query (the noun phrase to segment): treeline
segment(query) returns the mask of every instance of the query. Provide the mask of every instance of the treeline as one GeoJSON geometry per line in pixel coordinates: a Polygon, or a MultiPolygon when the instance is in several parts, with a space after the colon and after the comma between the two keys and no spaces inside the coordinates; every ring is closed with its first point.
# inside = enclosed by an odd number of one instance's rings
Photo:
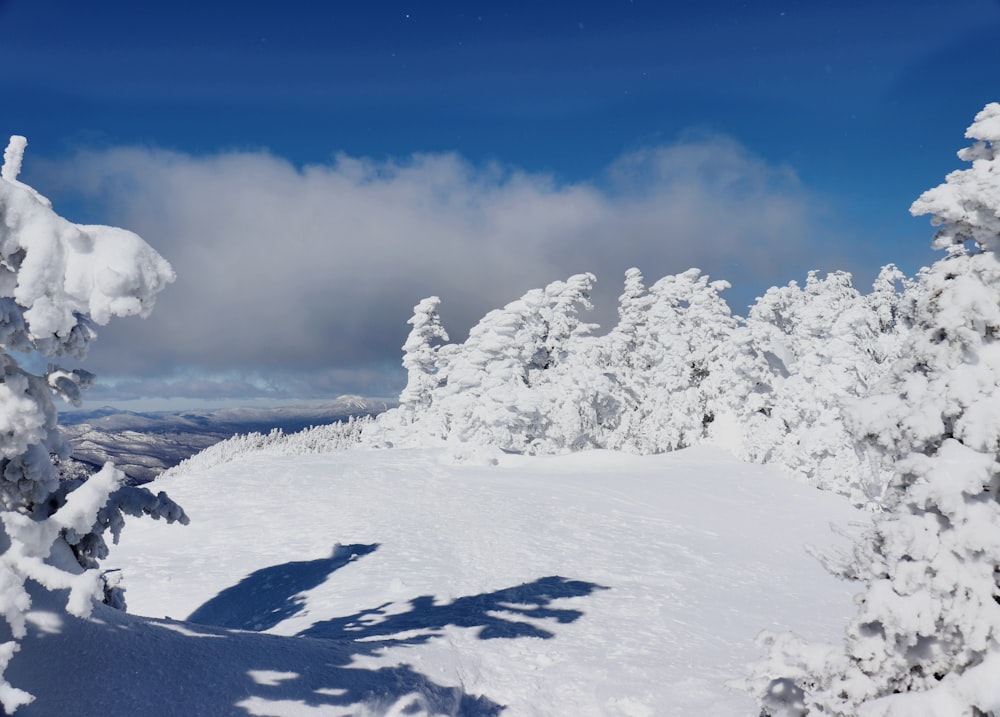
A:
{"type": "Polygon", "coordinates": [[[720,444],[747,460],[781,465],[819,487],[847,495],[857,504],[879,501],[889,473],[872,462],[851,431],[851,407],[884,377],[889,366],[898,358],[913,321],[920,284],[891,265],[883,268],[869,293],[858,292],[847,272],[810,273],[805,282],[772,288],[759,298],[744,318],[734,315],[721,294],[730,284],[712,280],[695,268],[647,285],[638,269],[627,271],[615,328],[600,336],[583,318],[595,276],[582,273],[533,291],[482,318],[463,343],[450,343],[438,313],[439,300],[433,296],[416,305],[402,359],[409,376],[398,406],[365,429],[362,441],[374,445],[414,445],[436,440],[481,443],[520,453],[557,453],[603,448],[643,454],[665,452],[707,442],[720,444]]]}

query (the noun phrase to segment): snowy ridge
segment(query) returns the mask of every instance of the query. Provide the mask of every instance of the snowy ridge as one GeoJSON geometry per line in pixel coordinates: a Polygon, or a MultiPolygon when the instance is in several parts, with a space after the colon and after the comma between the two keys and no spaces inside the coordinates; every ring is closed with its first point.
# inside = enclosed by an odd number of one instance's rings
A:
{"type": "Polygon", "coordinates": [[[278,428],[266,434],[256,432],[236,436],[216,444],[182,461],[166,473],[200,471],[231,462],[245,455],[256,453],[275,456],[293,456],[334,452],[358,446],[365,426],[371,422],[371,417],[366,416],[356,419],[352,416],[345,421],[306,429],[292,434],[287,434],[278,428]]]}
{"type": "Polygon", "coordinates": [[[358,415],[378,414],[396,402],[357,396],[341,396],[336,399],[276,407],[244,407],[203,410],[135,412],[106,407],[93,410],[73,410],[60,413],[60,424],[65,427],[87,425],[110,433],[127,430],[146,433],[170,433],[199,432],[236,434],[267,431],[277,427],[289,433],[358,415]]]}
{"type": "Polygon", "coordinates": [[[71,446],[73,459],[98,467],[111,460],[132,479],[139,482],[150,481],[165,470],[217,443],[235,436],[270,433],[275,430],[284,435],[347,420],[352,417],[371,415],[386,410],[391,404],[382,400],[348,396],[325,402],[275,408],[246,408],[200,411],[139,413],[106,409],[67,412],[60,416],[63,433],[71,446]]]}

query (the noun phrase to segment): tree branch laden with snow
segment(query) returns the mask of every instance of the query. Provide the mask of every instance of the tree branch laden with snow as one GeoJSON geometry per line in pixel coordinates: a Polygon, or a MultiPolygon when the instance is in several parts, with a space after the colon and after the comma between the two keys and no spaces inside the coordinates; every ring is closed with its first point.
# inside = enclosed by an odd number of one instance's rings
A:
{"type": "Polygon", "coordinates": [[[910,209],[916,215],[931,213],[938,228],[934,243],[949,254],[921,273],[912,331],[894,368],[853,411],[852,427],[856,435],[893,474],[883,507],[867,534],[855,544],[852,559],[828,562],[832,571],[863,584],[858,613],[848,627],[844,645],[814,645],[789,635],[763,637],[768,654],[749,681],[762,698],[765,716],[852,715],[882,716],[981,715],[1000,713],[997,666],[1000,659],[1000,387],[1000,179],[1000,104],[992,103],[979,113],[966,135],[976,142],[958,154],[973,167],[950,173],[942,185],[923,194],[910,209]]]}
{"type": "Polygon", "coordinates": [[[53,212],[50,202],[18,179],[27,140],[14,136],[5,151],[0,180],[0,449],[0,520],[5,548],[0,558],[0,608],[14,639],[0,647],[0,703],[8,713],[29,702],[32,697],[2,681],[2,671],[17,652],[17,640],[25,634],[25,617],[31,602],[26,587],[28,580],[51,592],[68,591],[66,611],[75,616],[88,617],[93,603],[107,589],[96,562],[108,552],[102,535],[107,531],[117,540],[124,514],[143,514],[186,523],[184,511],[163,494],[155,496],[147,490],[123,485],[125,475],[110,465],[86,480],[61,481],[52,458],[68,458],[68,448],[58,429],[54,395],[75,404],[94,377],[89,372],[52,365],[40,376],[21,369],[11,352],[33,353],[53,358],[64,356],[82,360],[99,327],[115,317],[150,314],[157,293],[176,278],[168,262],[135,234],[119,228],[76,225],[53,212]],[[70,565],[58,556],[70,556],[70,565]]]}

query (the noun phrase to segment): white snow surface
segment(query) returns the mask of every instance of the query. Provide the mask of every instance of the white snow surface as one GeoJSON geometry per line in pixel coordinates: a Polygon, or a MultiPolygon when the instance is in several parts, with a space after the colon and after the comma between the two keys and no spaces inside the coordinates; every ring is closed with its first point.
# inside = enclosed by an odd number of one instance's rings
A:
{"type": "Polygon", "coordinates": [[[840,541],[827,526],[867,520],[842,497],[803,485],[768,467],[744,463],[715,448],[703,447],[646,457],[599,451],[530,458],[481,449],[432,448],[352,451],[292,457],[254,454],[199,472],[176,470],[155,484],[186,508],[192,523],[184,528],[147,520],[131,521],[105,565],[123,568],[131,614],[99,606],[90,620],[52,616],[41,593],[29,618],[29,633],[5,674],[12,684],[37,695],[18,715],[257,715],[325,717],[354,714],[567,715],[756,715],[752,699],[725,684],[744,675],[746,664],[760,657],[753,640],[759,631],[792,629],[811,639],[837,639],[853,610],[851,585],[832,579],[804,549],[804,545],[829,546],[840,541]]]}

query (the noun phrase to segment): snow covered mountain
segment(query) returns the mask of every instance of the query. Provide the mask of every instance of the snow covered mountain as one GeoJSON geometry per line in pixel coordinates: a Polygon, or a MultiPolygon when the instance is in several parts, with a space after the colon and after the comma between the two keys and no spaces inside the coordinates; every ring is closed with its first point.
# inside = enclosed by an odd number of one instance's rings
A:
{"type": "Polygon", "coordinates": [[[831,545],[836,539],[827,526],[866,519],[842,497],[808,487],[769,467],[745,464],[710,446],[644,457],[599,451],[552,457],[530,457],[463,447],[349,451],[305,456],[270,455],[259,450],[210,469],[174,469],[154,483],[187,508],[192,522],[184,527],[147,520],[132,522],[104,566],[122,568],[131,615],[98,606],[92,622],[49,611],[41,594],[29,617],[29,632],[5,676],[38,697],[17,715],[133,715],[184,716],[505,715],[743,716],[756,713],[751,697],[727,686],[759,655],[752,641],[760,629],[795,629],[812,638],[836,639],[853,608],[849,586],[834,580],[804,551],[803,544],[831,545]]]}
{"type": "Polygon", "coordinates": [[[185,459],[214,444],[238,434],[268,433],[276,429],[289,434],[308,427],[340,422],[352,416],[376,415],[392,405],[384,400],[354,396],[342,396],[334,400],[283,407],[267,408],[251,407],[179,412],[130,412],[105,407],[91,411],[67,411],[60,416],[61,429],[73,448],[72,459],[97,469],[109,460],[136,482],[146,482],[185,459]]]}

